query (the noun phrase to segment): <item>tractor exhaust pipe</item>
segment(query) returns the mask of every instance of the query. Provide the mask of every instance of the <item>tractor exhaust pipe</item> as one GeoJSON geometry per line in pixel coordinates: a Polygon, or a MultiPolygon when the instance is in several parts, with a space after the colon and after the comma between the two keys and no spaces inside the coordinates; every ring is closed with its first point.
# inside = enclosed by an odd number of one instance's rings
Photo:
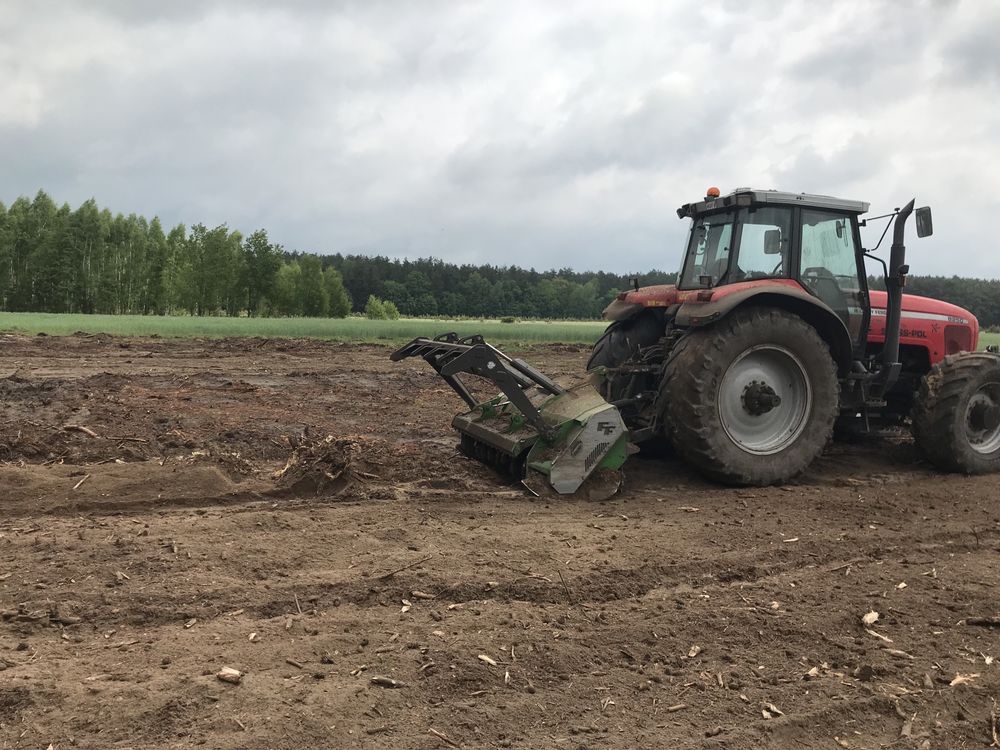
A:
{"type": "Polygon", "coordinates": [[[906,222],[914,207],[915,198],[905,205],[896,215],[893,232],[893,242],[891,247],[888,274],[885,280],[887,296],[885,339],[882,357],[883,371],[887,373],[886,389],[897,379],[899,370],[899,352],[902,291],[909,268],[905,261],[904,231],[906,222]]]}

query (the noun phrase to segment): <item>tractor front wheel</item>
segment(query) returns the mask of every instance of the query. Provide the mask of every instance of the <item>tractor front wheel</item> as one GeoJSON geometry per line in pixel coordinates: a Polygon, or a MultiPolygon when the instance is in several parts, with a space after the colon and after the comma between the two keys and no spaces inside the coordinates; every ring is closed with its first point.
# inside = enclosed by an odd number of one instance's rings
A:
{"type": "Polygon", "coordinates": [[[777,309],[751,308],[737,311],[710,328],[694,330],[678,341],[668,358],[661,384],[660,411],[675,449],[698,470],[713,479],[732,484],[766,485],[780,483],[800,473],[816,458],[829,441],[838,408],[839,391],[836,370],[828,347],[812,326],[793,314],[777,309]]]}
{"type": "MultiPolygon", "coordinates": [[[[646,312],[625,320],[613,322],[595,344],[587,364],[587,372],[591,371],[599,367],[616,368],[624,364],[636,355],[642,348],[655,344],[664,334],[665,323],[662,314],[655,312],[646,312]]],[[[622,397],[629,381],[629,377],[615,376],[610,379],[606,395],[611,401],[622,397]]]]}
{"type": "Polygon", "coordinates": [[[945,471],[978,474],[1000,471],[1000,357],[992,353],[972,352],[949,356],[934,366],[921,382],[912,414],[912,428],[916,443],[933,465],[945,471]]]}

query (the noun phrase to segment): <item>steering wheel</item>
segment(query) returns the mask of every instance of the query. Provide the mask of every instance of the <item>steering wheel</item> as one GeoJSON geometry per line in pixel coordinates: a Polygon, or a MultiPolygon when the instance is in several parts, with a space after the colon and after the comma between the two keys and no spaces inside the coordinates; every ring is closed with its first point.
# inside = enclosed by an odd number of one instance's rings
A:
{"type": "Polygon", "coordinates": [[[774,268],[770,274],[770,276],[778,276],[782,269],[784,264],[784,260],[780,260],[774,268]]]}

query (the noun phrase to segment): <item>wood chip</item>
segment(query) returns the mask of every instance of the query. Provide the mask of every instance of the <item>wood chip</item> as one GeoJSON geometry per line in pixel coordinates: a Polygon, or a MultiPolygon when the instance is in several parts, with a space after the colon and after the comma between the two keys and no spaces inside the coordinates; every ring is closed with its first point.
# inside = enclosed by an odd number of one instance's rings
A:
{"type": "Polygon", "coordinates": [[[865,632],[874,637],[886,643],[894,643],[891,639],[869,628],[865,628],[865,632]]]}
{"type": "Polygon", "coordinates": [[[232,684],[240,684],[243,674],[238,670],[228,667],[224,667],[215,675],[219,680],[225,682],[232,684]]]}
{"type": "Polygon", "coordinates": [[[913,723],[913,718],[908,717],[904,721],[901,727],[899,736],[902,738],[907,738],[911,737],[912,733],[913,723]]]}
{"type": "Polygon", "coordinates": [[[90,437],[99,439],[101,437],[96,432],[85,426],[72,424],[68,424],[63,427],[64,431],[74,431],[82,433],[90,437]]]}
{"type": "Polygon", "coordinates": [[[449,738],[448,736],[432,727],[428,729],[428,733],[436,737],[450,746],[458,748],[460,745],[454,741],[449,738]]]}
{"type": "Polygon", "coordinates": [[[762,709],[762,714],[765,719],[769,719],[784,715],[785,714],[772,703],[765,703],[762,709]]]}
{"type": "Polygon", "coordinates": [[[870,609],[867,613],[862,616],[862,621],[864,625],[869,627],[879,620],[880,614],[876,611],[870,609]]]}
{"type": "Polygon", "coordinates": [[[976,678],[980,677],[980,673],[963,674],[959,673],[949,682],[949,686],[953,687],[958,685],[971,683],[976,678]]]}
{"type": "Polygon", "coordinates": [[[697,656],[701,653],[703,649],[698,645],[692,645],[687,654],[687,658],[693,658],[697,656]]]}
{"type": "Polygon", "coordinates": [[[370,679],[372,684],[385,688],[396,689],[403,688],[407,686],[405,682],[400,681],[384,676],[375,676],[370,679]]]}
{"type": "Polygon", "coordinates": [[[78,481],[72,488],[74,491],[79,489],[87,479],[89,479],[91,475],[87,473],[83,478],[78,481]]]}
{"type": "Polygon", "coordinates": [[[430,560],[434,556],[427,556],[418,560],[383,574],[377,576],[378,580],[384,580],[392,577],[399,573],[410,569],[430,560]]]}
{"type": "Polygon", "coordinates": [[[1000,722],[1000,715],[998,715],[996,698],[991,698],[992,704],[990,714],[991,733],[992,741],[990,747],[1000,748],[1000,736],[998,736],[998,722],[1000,722]]]}
{"type": "Polygon", "coordinates": [[[184,629],[189,629],[195,625],[199,621],[195,618],[191,618],[183,624],[184,629]]]}
{"type": "Polygon", "coordinates": [[[479,660],[491,666],[497,666],[497,662],[486,654],[481,654],[477,656],[479,660]]]}

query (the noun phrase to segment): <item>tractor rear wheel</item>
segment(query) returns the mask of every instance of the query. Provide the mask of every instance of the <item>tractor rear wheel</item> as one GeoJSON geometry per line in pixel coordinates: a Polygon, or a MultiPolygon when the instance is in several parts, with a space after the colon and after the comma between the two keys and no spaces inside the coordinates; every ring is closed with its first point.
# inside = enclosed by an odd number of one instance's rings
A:
{"type": "Polygon", "coordinates": [[[835,367],[828,347],[809,323],[786,311],[764,308],[740,309],[710,328],[694,330],[678,341],[668,358],[661,384],[660,411],[675,449],[700,472],[715,480],[733,484],[766,485],[780,483],[800,473],[820,454],[829,441],[838,410],[839,388],[835,367]]]}
{"type": "Polygon", "coordinates": [[[912,429],[916,443],[932,464],[943,470],[973,474],[1000,471],[1000,356],[983,352],[973,352],[949,356],[934,366],[921,382],[912,414],[912,429]]]}

